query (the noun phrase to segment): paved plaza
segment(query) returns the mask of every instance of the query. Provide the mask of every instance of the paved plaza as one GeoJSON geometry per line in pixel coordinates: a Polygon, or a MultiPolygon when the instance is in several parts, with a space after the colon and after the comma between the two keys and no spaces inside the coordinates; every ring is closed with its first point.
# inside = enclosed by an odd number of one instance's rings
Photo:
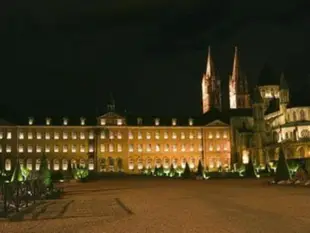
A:
{"type": "Polygon", "coordinates": [[[266,233],[285,232],[310,233],[310,188],[297,187],[268,186],[265,181],[245,180],[209,180],[205,181],[183,180],[173,180],[146,178],[125,178],[85,183],[68,184],[65,189],[66,194],[62,200],[50,200],[38,206],[31,212],[24,215],[23,220],[16,222],[0,221],[0,232],[57,233],[138,233],[180,232],[185,233],[197,232],[206,233],[252,233],[261,232],[266,233]]]}

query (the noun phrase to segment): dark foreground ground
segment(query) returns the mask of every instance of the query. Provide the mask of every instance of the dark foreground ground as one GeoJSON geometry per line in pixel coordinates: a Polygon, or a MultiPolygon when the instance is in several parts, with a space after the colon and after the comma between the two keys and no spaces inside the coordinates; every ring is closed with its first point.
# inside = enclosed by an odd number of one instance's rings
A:
{"type": "Polygon", "coordinates": [[[261,181],[245,180],[219,180],[197,181],[130,178],[87,183],[67,185],[65,199],[47,202],[30,213],[25,215],[23,221],[17,222],[0,221],[0,232],[7,232],[48,233],[52,232],[97,233],[157,233],[162,232],[173,233],[177,232],[188,233],[194,232],[209,233],[220,233],[224,232],[235,233],[254,233],[259,232],[268,233],[285,232],[310,233],[310,188],[270,186],[261,181]]]}

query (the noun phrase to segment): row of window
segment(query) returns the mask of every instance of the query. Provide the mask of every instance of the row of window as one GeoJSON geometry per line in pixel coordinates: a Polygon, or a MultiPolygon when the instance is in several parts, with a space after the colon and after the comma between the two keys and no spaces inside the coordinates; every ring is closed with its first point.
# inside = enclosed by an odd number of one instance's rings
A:
{"type": "MultiPolygon", "coordinates": [[[[135,145],[130,143],[128,146],[128,151],[131,152],[137,151],[138,152],[155,152],[153,151],[160,152],[160,151],[167,152],[175,152],[202,151],[202,145],[188,144],[172,144],[174,145],[167,144],[163,145],[159,144],[154,145],[150,144],[139,144],[135,145]]],[[[70,145],[72,146],[66,145],[61,146],[57,145],[52,146],[50,145],[45,145],[44,149],[41,145],[32,146],[34,145],[23,146],[21,143],[18,147],[18,152],[21,153],[27,152],[30,153],[42,153],[43,151],[47,153],[51,152],[60,153],[60,152],[64,153],[68,153],[70,149],[71,153],[82,152],[80,153],[90,152],[90,153],[94,152],[94,145],[88,145],[88,150],[85,145],[70,145]]],[[[100,152],[123,152],[123,144],[100,144],[100,152]]],[[[219,144],[215,145],[209,144],[207,149],[210,151],[227,151],[228,149],[226,144],[219,144]]],[[[12,145],[6,145],[5,150],[6,153],[12,153],[12,145]]],[[[4,152],[3,151],[2,145],[0,145],[0,153],[4,152]]]]}
{"type": "MultiPolygon", "coordinates": [[[[185,138],[192,139],[202,139],[202,132],[189,132],[187,136],[184,131],[179,133],[173,132],[169,135],[169,132],[163,132],[162,136],[158,130],[153,136],[156,139],[169,139],[169,136],[173,139],[187,139],[185,138]]],[[[123,137],[122,132],[111,132],[101,131],[100,135],[100,139],[122,139],[123,137]]],[[[128,134],[128,138],[131,139],[137,138],[138,139],[152,139],[152,133],[148,132],[143,133],[141,132],[137,132],[136,135],[130,131],[128,134]]],[[[227,133],[226,131],[222,133],[218,132],[214,134],[210,131],[207,138],[211,139],[215,138],[218,139],[222,138],[227,139],[227,133]]],[[[49,133],[51,132],[45,132],[44,139],[48,140],[52,139],[59,140],[60,138],[60,132],[49,133]]],[[[78,137],[82,140],[86,139],[86,133],[84,132],[76,133],[78,132],[71,132],[71,139],[78,139],[78,137]]],[[[36,132],[36,135],[32,132],[27,132],[27,138],[31,140],[36,136],[36,139],[43,139],[43,136],[41,132],[36,132]]],[[[69,139],[69,132],[62,132],[62,139],[66,140],[69,139]]],[[[19,132],[18,139],[22,140],[25,139],[25,132],[19,132]]],[[[95,136],[94,132],[88,132],[88,139],[93,140],[95,136]]],[[[12,132],[7,132],[6,139],[12,139],[12,132]]],[[[4,133],[0,131],[0,139],[4,139],[4,133]]]]}
{"type": "MultiPolygon", "coordinates": [[[[125,124],[125,120],[123,119],[116,119],[112,121],[114,122],[115,120],[115,124],[120,126],[125,124]]],[[[105,125],[108,123],[109,123],[107,119],[102,118],[101,120],[100,118],[100,125],[105,125]]],[[[45,120],[45,124],[47,125],[51,125],[52,123],[52,119],[50,118],[46,118],[45,120]]],[[[86,123],[86,119],[83,117],[81,117],[80,120],[80,125],[84,126],[86,123]]],[[[174,117],[171,121],[171,125],[174,126],[178,125],[177,124],[177,119],[175,118],[174,117]]],[[[154,121],[154,125],[159,126],[160,124],[160,120],[159,118],[155,118],[154,121]]],[[[34,118],[30,117],[28,120],[28,124],[31,125],[35,124],[34,123],[34,118]]],[[[141,118],[137,118],[137,125],[143,125],[143,119],[141,118]]],[[[69,119],[67,118],[63,118],[63,125],[68,125],[69,119]]],[[[191,126],[193,125],[194,121],[192,118],[189,118],[188,121],[188,125],[191,126]]]]}

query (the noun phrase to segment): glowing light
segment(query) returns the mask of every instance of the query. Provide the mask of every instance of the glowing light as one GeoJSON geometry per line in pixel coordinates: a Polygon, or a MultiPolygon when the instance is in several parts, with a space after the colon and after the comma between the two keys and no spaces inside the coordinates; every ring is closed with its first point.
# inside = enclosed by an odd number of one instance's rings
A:
{"type": "Polygon", "coordinates": [[[243,164],[248,164],[249,162],[249,151],[247,150],[243,150],[242,153],[242,160],[243,164]]]}

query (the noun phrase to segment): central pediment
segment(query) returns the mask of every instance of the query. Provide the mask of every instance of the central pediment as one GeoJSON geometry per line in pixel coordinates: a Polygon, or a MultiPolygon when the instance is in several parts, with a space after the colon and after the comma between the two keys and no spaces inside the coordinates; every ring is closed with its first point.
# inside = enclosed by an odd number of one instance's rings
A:
{"type": "Polygon", "coordinates": [[[105,114],[100,116],[97,118],[99,126],[100,125],[112,125],[119,126],[126,125],[126,122],[125,117],[122,116],[114,112],[109,112],[105,114]]]}

